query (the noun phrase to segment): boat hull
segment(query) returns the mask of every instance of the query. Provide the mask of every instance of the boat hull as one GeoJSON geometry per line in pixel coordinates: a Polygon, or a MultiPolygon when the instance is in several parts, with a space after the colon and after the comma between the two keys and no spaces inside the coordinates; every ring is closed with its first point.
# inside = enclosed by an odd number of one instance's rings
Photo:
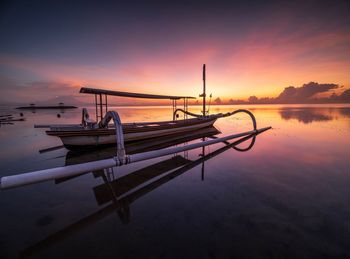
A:
{"type": "MultiPolygon", "coordinates": [[[[177,122],[175,125],[169,124],[172,122],[163,123],[159,123],[159,125],[152,126],[152,125],[139,126],[136,124],[123,126],[124,138],[124,142],[129,142],[155,138],[157,137],[178,134],[203,128],[208,127],[213,125],[216,119],[196,119],[195,120],[191,120],[182,123],[177,122]]],[[[116,142],[115,129],[108,129],[90,130],[84,129],[82,130],[51,130],[46,132],[48,135],[60,137],[61,140],[64,146],[69,149],[75,149],[85,147],[99,146],[115,144],[116,142]]]]}
{"type": "MultiPolygon", "coordinates": [[[[125,150],[128,155],[161,149],[183,144],[192,141],[216,135],[222,133],[214,126],[203,128],[192,131],[184,132],[176,134],[153,138],[148,140],[129,142],[125,143],[125,150]]],[[[95,161],[103,159],[107,159],[115,156],[116,150],[116,145],[107,145],[97,149],[95,148],[87,148],[75,150],[70,150],[66,155],[66,165],[78,164],[81,163],[95,161]]]]}

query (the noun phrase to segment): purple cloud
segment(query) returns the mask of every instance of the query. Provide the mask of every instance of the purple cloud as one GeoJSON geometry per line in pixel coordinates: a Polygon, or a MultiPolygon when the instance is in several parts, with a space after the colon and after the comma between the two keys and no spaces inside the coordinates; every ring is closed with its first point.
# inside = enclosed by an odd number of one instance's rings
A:
{"type": "Polygon", "coordinates": [[[336,84],[330,83],[332,84],[319,84],[315,82],[310,82],[307,84],[302,85],[304,86],[298,87],[290,86],[285,88],[283,92],[275,99],[276,102],[289,103],[302,103],[310,101],[316,94],[326,92],[330,90],[340,87],[336,84]]]}

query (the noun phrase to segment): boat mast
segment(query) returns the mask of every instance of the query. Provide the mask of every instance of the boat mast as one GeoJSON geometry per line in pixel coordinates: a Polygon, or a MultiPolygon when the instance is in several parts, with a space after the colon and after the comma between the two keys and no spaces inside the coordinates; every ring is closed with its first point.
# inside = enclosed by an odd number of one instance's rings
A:
{"type": "Polygon", "coordinates": [[[201,95],[203,98],[203,116],[206,116],[206,66],[207,65],[203,64],[203,94],[201,95]]]}

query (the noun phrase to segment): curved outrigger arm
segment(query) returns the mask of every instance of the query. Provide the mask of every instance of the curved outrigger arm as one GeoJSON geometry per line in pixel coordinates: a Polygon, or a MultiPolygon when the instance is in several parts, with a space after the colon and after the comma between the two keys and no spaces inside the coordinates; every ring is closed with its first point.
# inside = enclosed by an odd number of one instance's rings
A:
{"type": "Polygon", "coordinates": [[[117,149],[117,154],[116,158],[120,160],[121,163],[125,163],[124,158],[125,160],[126,155],[125,151],[124,142],[123,130],[121,120],[118,113],[115,111],[108,111],[105,115],[103,119],[97,125],[101,128],[105,128],[107,127],[109,122],[113,119],[115,130],[116,141],[117,149]]]}
{"type": "Polygon", "coordinates": [[[232,112],[225,113],[221,113],[209,115],[204,117],[203,115],[193,113],[186,111],[182,109],[176,109],[173,114],[173,119],[174,121],[176,117],[178,112],[183,112],[183,113],[194,117],[201,118],[221,118],[231,116],[238,113],[245,113],[249,115],[252,120],[254,130],[256,130],[257,129],[257,125],[255,117],[251,111],[244,109],[239,109],[232,112]]]}
{"type": "Polygon", "coordinates": [[[230,112],[223,114],[221,113],[217,115],[217,118],[226,117],[231,116],[238,113],[245,113],[249,115],[252,120],[254,130],[258,129],[257,128],[257,125],[255,117],[252,112],[248,111],[250,110],[243,109],[239,109],[232,112],[230,112]]]}
{"type": "Polygon", "coordinates": [[[175,121],[177,114],[177,112],[183,112],[183,113],[191,116],[199,118],[204,116],[202,115],[201,115],[189,112],[190,111],[186,111],[183,109],[179,108],[177,109],[173,112],[173,121],[175,121]]]}
{"type": "Polygon", "coordinates": [[[124,138],[123,134],[123,130],[121,120],[118,113],[115,111],[108,111],[100,122],[97,123],[93,122],[89,119],[89,115],[87,109],[83,107],[82,114],[82,126],[92,128],[107,128],[110,121],[113,120],[114,124],[116,141],[117,149],[117,158],[120,159],[124,159],[125,155],[124,138]]]}

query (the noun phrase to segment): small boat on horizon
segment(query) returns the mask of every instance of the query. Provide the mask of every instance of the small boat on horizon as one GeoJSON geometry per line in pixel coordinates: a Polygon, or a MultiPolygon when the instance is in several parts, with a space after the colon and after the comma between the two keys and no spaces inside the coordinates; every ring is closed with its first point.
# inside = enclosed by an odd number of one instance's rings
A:
{"type": "Polygon", "coordinates": [[[15,108],[18,109],[32,110],[39,109],[74,109],[78,108],[78,107],[70,105],[65,105],[65,104],[61,102],[57,105],[42,105],[38,106],[33,103],[32,103],[28,106],[22,106],[15,108]]]}

